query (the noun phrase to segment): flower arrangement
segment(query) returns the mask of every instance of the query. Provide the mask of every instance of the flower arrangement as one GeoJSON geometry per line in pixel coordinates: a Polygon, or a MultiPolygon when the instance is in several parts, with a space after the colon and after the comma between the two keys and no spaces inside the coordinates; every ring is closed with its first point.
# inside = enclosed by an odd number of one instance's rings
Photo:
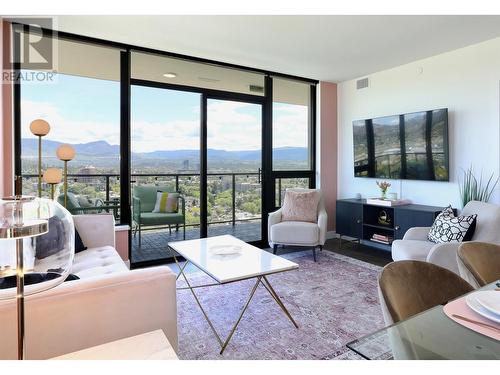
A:
{"type": "Polygon", "coordinates": [[[389,182],[385,181],[376,181],[377,186],[380,188],[381,192],[381,197],[382,199],[386,199],[387,190],[391,185],[389,182]]]}

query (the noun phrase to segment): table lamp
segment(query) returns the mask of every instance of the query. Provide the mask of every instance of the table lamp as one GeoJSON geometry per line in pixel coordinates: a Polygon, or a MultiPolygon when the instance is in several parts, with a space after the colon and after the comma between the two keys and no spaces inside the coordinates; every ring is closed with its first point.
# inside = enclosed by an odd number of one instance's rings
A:
{"type": "Polygon", "coordinates": [[[59,146],[56,152],[57,157],[64,162],[64,207],[67,207],[67,165],[68,161],[70,161],[74,158],[76,153],[74,149],[71,145],[67,144],[62,144],[64,145],[59,146]]]}
{"type": "Polygon", "coordinates": [[[58,203],[48,199],[39,198],[28,196],[13,196],[0,199],[0,300],[16,298],[17,310],[17,359],[26,359],[24,299],[28,296],[55,287],[64,281],[69,274],[74,256],[74,226],[71,214],[58,203]],[[48,233],[49,229],[57,234],[60,240],[58,244],[54,244],[52,236],[48,233]]]}
{"type": "Polygon", "coordinates": [[[30,125],[30,130],[34,135],[38,137],[38,197],[41,197],[42,191],[42,186],[41,188],[42,180],[42,138],[48,134],[50,130],[50,126],[48,122],[42,119],[37,119],[32,121],[30,125]]]}
{"type": "Polygon", "coordinates": [[[44,182],[50,185],[51,187],[51,199],[54,200],[55,185],[61,183],[62,179],[62,172],[60,168],[49,168],[44,172],[43,177],[44,182]]]}

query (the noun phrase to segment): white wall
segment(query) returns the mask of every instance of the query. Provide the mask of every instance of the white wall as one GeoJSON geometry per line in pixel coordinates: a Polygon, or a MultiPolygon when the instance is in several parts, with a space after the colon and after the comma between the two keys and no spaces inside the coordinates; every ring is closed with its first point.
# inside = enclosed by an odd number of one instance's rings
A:
{"type": "MultiPolygon", "coordinates": [[[[363,178],[354,178],[353,161],[352,120],[448,107],[449,111],[450,175],[450,182],[415,181],[405,180],[401,182],[403,198],[411,199],[414,203],[437,205],[451,204],[460,208],[458,184],[462,169],[466,169],[472,164],[479,173],[481,168],[486,176],[493,172],[498,176],[500,159],[499,152],[500,133],[499,127],[500,37],[492,40],[377,73],[369,75],[370,84],[368,88],[356,90],[356,79],[338,84],[338,149],[339,160],[338,179],[338,198],[352,197],[357,193],[361,193],[363,197],[380,195],[373,179],[363,178]]],[[[396,180],[390,190],[399,194],[400,182],[396,180]]],[[[497,189],[491,201],[498,203],[500,199],[497,189]]]]}

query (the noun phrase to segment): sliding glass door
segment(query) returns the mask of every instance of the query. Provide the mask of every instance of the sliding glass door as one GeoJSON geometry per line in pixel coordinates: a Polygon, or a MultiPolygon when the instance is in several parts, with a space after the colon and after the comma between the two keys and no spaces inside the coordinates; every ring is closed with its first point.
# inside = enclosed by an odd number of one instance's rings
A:
{"type": "Polygon", "coordinates": [[[131,176],[132,220],[131,261],[135,265],[164,261],[172,257],[167,246],[168,242],[217,235],[230,234],[248,242],[261,241],[262,211],[262,102],[245,101],[236,94],[224,93],[223,98],[161,85],[149,85],[142,83],[131,85],[131,176]],[[155,210],[156,195],[159,191],[178,192],[182,197],[176,214],[184,216],[172,221],[169,216],[155,210]],[[184,219],[186,225],[184,234],[184,219]]]}
{"type": "Polygon", "coordinates": [[[208,237],[229,234],[248,242],[261,241],[262,197],[261,175],[262,167],[262,104],[224,99],[207,98],[207,185],[208,237]]]}
{"type": "Polygon", "coordinates": [[[200,101],[201,95],[197,93],[144,86],[131,85],[131,183],[133,232],[131,244],[131,260],[132,264],[154,262],[167,259],[172,256],[167,249],[167,242],[200,237],[200,101]],[[177,192],[181,194],[182,198],[177,209],[177,213],[165,214],[154,210],[158,191],[177,192]],[[186,225],[184,238],[184,220],[186,225]]]}

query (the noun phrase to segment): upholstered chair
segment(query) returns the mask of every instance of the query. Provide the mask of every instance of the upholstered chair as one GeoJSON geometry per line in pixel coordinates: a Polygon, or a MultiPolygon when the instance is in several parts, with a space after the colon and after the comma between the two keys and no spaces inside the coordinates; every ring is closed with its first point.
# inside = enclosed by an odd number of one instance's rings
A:
{"type": "MultiPolygon", "coordinates": [[[[457,252],[461,243],[453,242],[441,243],[437,244],[427,239],[430,227],[415,227],[409,229],[405,234],[402,240],[395,240],[392,244],[392,258],[394,261],[407,260],[415,260],[426,261],[448,269],[460,275],[457,260],[457,252]]],[[[500,206],[488,203],[476,201],[471,201],[465,206],[460,215],[468,215],[477,214],[476,226],[472,241],[478,241],[500,245],[500,206]]]]}
{"type": "Polygon", "coordinates": [[[185,200],[183,196],[179,194],[178,199],[178,212],[171,213],[153,212],[155,205],[158,191],[165,192],[171,192],[168,186],[137,185],[133,187],[132,204],[132,216],[134,231],[134,238],[139,232],[139,248],[142,244],[142,232],[147,227],[153,227],[157,229],[162,228],[168,228],[171,234],[171,226],[174,225],[177,231],[181,224],[183,228],[183,239],[185,240],[186,233],[185,214],[185,200]]]}
{"type": "Polygon", "coordinates": [[[293,189],[287,189],[287,191],[298,192],[304,192],[315,191],[319,193],[319,201],[316,215],[317,219],[315,222],[297,221],[282,221],[282,208],[269,214],[268,223],[268,232],[269,244],[273,249],[273,253],[276,254],[278,246],[295,246],[312,247],[314,261],[316,261],[316,247],[321,250],[326,240],[327,224],[327,215],[323,196],[320,189],[302,189],[297,188],[293,189]]]}
{"type": "Polygon", "coordinates": [[[378,284],[379,290],[379,296],[385,323],[389,325],[408,318],[416,314],[449,301],[467,293],[475,289],[469,283],[453,272],[445,268],[427,262],[407,260],[389,263],[385,266],[380,275],[378,284]]]}
{"type": "Polygon", "coordinates": [[[477,288],[481,287],[487,284],[491,283],[500,279],[500,246],[493,244],[478,242],[468,242],[462,244],[459,248],[457,256],[457,260],[460,272],[460,275],[472,285],[477,288]]]}

